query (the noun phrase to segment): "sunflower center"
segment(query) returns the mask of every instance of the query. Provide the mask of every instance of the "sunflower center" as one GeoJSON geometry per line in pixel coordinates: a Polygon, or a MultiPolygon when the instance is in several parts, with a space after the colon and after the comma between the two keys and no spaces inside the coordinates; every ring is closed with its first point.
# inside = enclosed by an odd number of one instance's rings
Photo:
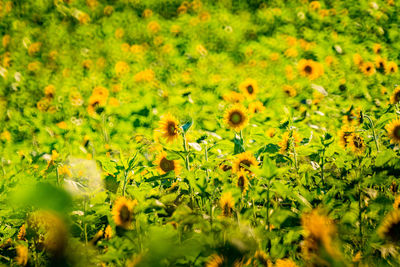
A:
{"type": "Polygon", "coordinates": [[[174,164],[173,160],[168,160],[168,159],[164,157],[160,162],[160,167],[164,172],[168,172],[174,170],[174,164]]]}
{"type": "Polygon", "coordinates": [[[351,132],[345,132],[343,136],[343,139],[346,144],[349,142],[348,139],[351,134],[351,132]]]}
{"type": "Polygon", "coordinates": [[[254,91],[254,89],[252,85],[248,85],[246,88],[249,94],[252,94],[254,91]]]}
{"type": "Polygon", "coordinates": [[[243,175],[242,177],[241,175],[238,179],[238,186],[241,188],[243,188],[245,183],[243,175]]]}
{"type": "Polygon", "coordinates": [[[400,91],[396,93],[394,97],[396,103],[400,101],[400,91]]]}
{"type": "Polygon", "coordinates": [[[362,141],[360,137],[354,137],[354,138],[353,142],[355,147],[358,148],[362,148],[363,146],[362,141]]]}
{"type": "Polygon", "coordinates": [[[392,66],[390,69],[390,72],[394,72],[394,68],[392,66]]]}
{"type": "Polygon", "coordinates": [[[400,125],[399,125],[395,127],[393,131],[393,136],[394,134],[395,138],[400,139],[400,125]]]}
{"type": "Polygon", "coordinates": [[[250,161],[246,159],[241,161],[240,162],[240,166],[239,168],[241,169],[246,167],[244,167],[245,165],[248,169],[251,165],[251,161],[250,161]]]}
{"type": "Polygon", "coordinates": [[[176,126],[174,122],[168,122],[167,128],[168,132],[169,135],[172,136],[176,134],[177,130],[176,131],[176,126]]]}
{"type": "Polygon", "coordinates": [[[241,123],[243,119],[241,113],[237,112],[233,112],[230,117],[230,121],[234,124],[239,124],[241,123]]]}
{"type": "Polygon", "coordinates": [[[307,74],[311,74],[312,72],[312,67],[309,65],[307,65],[304,69],[304,70],[307,74]]]}
{"type": "Polygon", "coordinates": [[[390,226],[387,233],[387,236],[390,237],[391,240],[396,241],[398,242],[400,239],[400,222],[396,222],[391,225],[390,226]]]}
{"type": "Polygon", "coordinates": [[[365,69],[369,72],[371,69],[371,67],[369,66],[365,69]]]}
{"type": "Polygon", "coordinates": [[[229,203],[224,203],[223,208],[223,213],[225,216],[229,216],[231,212],[231,209],[229,203]]]}
{"type": "Polygon", "coordinates": [[[96,101],[92,103],[92,107],[95,107],[100,105],[100,101],[96,100],[98,101],[96,101]]]}
{"type": "Polygon", "coordinates": [[[130,222],[131,216],[131,214],[127,206],[123,205],[125,206],[122,206],[120,210],[119,215],[121,222],[125,223],[130,222]]]}

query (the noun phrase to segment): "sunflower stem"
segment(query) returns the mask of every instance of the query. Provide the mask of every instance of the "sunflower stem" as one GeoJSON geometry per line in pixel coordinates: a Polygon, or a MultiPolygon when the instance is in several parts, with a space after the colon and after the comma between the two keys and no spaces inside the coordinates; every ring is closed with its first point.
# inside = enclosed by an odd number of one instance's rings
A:
{"type": "Polygon", "coordinates": [[[190,169],[189,160],[189,152],[186,138],[186,134],[183,132],[182,131],[183,141],[183,146],[185,154],[185,164],[186,168],[189,172],[190,169]]]}
{"type": "Polygon", "coordinates": [[[324,187],[325,185],[324,172],[325,156],[326,147],[324,146],[322,154],[321,169],[321,180],[324,187]]]}
{"type": "Polygon", "coordinates": [[[124,170],[124,180],[123,189],[122,196],[125,196],[126,187],[127,181],[127,172],[128,171],[124,170]]]}
{"type": "Polygon", "coordinates": [[[294,157],[295,167],[297,174],[298,172],[298,167],[297,156],[295,148],[295,140],[293,136],[293,130],[291,131],[290,142],[292,146],[292,149],[294,157]]]}
{"type": "Polygon", "coordinates": [[[269,208],[270,198],[270,180],[268,180],[267,187],[267,223],[268,231],[272,230],[270,228],[269,208]]]}
{"type": "Polygon", "coordinates": [[[379,145],[375,130],[374,124],[372,120],[369,116],[365,115],[363,116],[366,118],[367,118],[370,124],[370,127],[372,130],[373,135],[376,148],[378,153],[380,152],[379,145]]]}
{"type": "Polygon", "coordinates": [[[102,115],[102,124],[103,132],[104,140],[107,144],[109,141],[109,139],[106,127],[106,117],[104,113],[102,115]]]}
{"type": "Polygon", "coordinates": [[[362,197],[362,192],[361,188],[360,183],[358,183],[359,199],[358,203],[359,209],[359,227],[360,243],[360,247],[361,249],[363,247],[362,242],[363,244],[362,227],[362,207],[361,199],[362,201],[361,195],[362,197]]]}

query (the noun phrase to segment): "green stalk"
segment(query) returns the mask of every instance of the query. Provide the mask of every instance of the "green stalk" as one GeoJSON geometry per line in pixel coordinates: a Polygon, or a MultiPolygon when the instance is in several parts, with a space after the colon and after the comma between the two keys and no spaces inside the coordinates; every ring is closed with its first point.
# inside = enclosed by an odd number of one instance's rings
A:
{"type": "Polygon", "coordinates": [[[128,177],[127,172],[128,171],[124,170],[124,178],[123,191],[122,196],[125,196],[126,187],[127,181],[127,175],[128,177]]]}
{"type": "Polygon", "coordinates": [[[369,116],[365,115],[363,116],[366,118],[367,118],[371,126],[370,129],[371,127],[373,135],[376,148],[378,153],[380,152],[379,145],[375,130],[373,121],[372,120],[369,116]]]}

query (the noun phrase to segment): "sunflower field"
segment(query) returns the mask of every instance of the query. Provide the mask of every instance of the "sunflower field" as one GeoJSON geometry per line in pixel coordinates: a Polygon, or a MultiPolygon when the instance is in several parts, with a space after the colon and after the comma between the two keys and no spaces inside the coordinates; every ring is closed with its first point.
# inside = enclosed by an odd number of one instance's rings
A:
{"type": "Polygon", "coordinates": [[[11,0],[0,0],[0,266],[204,266],[209,267],[238,266],[400,266],[400,71],[400,3],[395,0],[291,0],[11,0]]]}

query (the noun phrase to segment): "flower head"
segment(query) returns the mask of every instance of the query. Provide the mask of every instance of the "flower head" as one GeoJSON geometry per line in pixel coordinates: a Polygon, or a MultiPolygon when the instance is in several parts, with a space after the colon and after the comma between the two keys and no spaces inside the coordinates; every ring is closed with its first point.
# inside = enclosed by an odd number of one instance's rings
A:
{"type": "Polygon", "coordinates": [[[134,216],[134,209],[137,205],[138,203],[136,199],[135,200],[131,200],[124,197],[119,197],[114,203],[112,210],[113,219],[117,226],[127,229],[129,229],[133,220],[134,216]]]}
{"type": "Polygon", "coordinates": [[[228,127],[236,131],[239,131],[243,129],[248,123],[249,117],[248,119],[247,111],[244,106],[240,104],[236,104],[227,110],[224,115],[224,120],[228,127]]]}
{"type": "Polygon", "coordinates": [[[162,117],[159,123],[159,130],[164,138],[168,141],[166,142],[172,142],[178,138],[180,132],[178,120],[172,115],[171,114],[167,114],[163,116],[162,117]]]}

